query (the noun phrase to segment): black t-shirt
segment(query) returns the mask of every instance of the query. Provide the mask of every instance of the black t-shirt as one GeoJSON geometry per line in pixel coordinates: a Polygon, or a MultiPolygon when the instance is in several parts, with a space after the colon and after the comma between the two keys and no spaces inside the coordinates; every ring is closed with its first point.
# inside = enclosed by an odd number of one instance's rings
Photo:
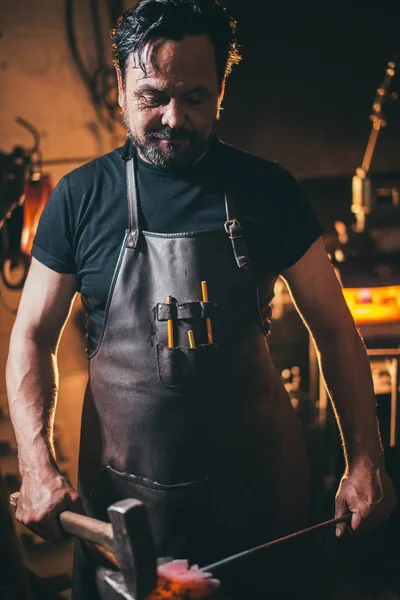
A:
{"type": "MultiPolygon", "coordinates": [[[[205,156],[194,165],[179,171],[168,171],[137,159],[137,180],[139,200],[140,229],[160,233],[179,233],[191,231],[222,229],[225,221],[224,191],[228,186],[234,189],[237,217],[243,225],[249,253],[256,271],[279,274],[282,270],[294,264],[320,235],[322,230],[314,212],[295,179],[279,165],[251,155],[214,140],[205,156]]],[[[133,149],[127,144],[75,170],[63,177],[53,192],[42,214],[31,255],[51,269],[61,273],[75,273],[89,319],[89,351],[95,347],[100,335],[109,290],[128,222],[124,157],[133,149]]]]}

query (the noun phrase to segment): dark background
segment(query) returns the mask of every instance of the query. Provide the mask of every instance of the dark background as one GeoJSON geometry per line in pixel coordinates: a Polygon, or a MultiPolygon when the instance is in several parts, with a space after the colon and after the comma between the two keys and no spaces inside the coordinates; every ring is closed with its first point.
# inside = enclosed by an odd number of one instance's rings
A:
{"type": "MultiPolygon", "coordinates": [[[[224,140],[269,159],[277,160],[300,178],[311,178],[353,174],[361,163],[370,130],[369,117],[377,87],[383,80],[386,64],[400,49],[400,2],[298,2],[292,1],[265,2],[254,0],[231,0],[225,3],[238,22],[238,38],[243,57],[242,63],[235,67],[228,80],[226,96],[218,132],[224,140]]],[[[374,172],[400,171],[400,100],[387,106],[388,127],[381,132],[372,164],[374,172]]],[[[392,90],[399,90],[399,73],[392,84],[392,90]]]]}

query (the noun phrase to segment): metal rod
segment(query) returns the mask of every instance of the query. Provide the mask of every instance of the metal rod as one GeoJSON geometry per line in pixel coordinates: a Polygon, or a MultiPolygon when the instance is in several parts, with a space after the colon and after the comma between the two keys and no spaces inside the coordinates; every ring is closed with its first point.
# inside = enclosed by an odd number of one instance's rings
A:
{"type": "Polygon", "coordinates": [[[190,330],[189,329],[188,334],[189,345],[191,349],[195,348],[195,342],[194,335],[192,330],[190,330]]]}
{"type": "Polygon", "coordinates": [[[215,562],[201,568],[202,571],[213,571],[218,568],[230,564],[248,556],[250,556],[259,551],[290,540],[310,533],[328,526],[351,520],[352,514],[347,512],[345,515],[321,523],[266,543],[241,552],[215,562]]]}
{"type": "Polygon", "coordinates": [[[396,65],[393,61],[389,61],[386,67],[383,84],[378,87],[374,101],[371,115],[372,127],[362,163],[361,169],[363,170],[366,176],[369,171],[380,129],[386,125],[382,112],[382,104],[386,101],[389,87],[392,79],[395,74],[395,69],[396,65]]]}
{"type": "Polygon", "coordinates": [[[367,349],[367,355],[370,357],[388,357],[386,358],[393,357],[400,357],[400,348],[392,348],[388,349],[382,348],[384,349],[367,349]]]}
{"type": "MultiPolygon", "coordinates": [[[[213,344],[213,336],[212,329],[211,320],[212,319],[208,318],[206,319],[207,335],[209,344],[213,344]]],[[[202,280],[201,284],[202,294],[202,300],[203,302],[207,302],[209,301],[208,290],[207,282],[202,280]]]]}
{"type": "MultiPolygon", "coordinates": [[[[173,321],[172,319],[168,319],[167,324],[168,329],[167,333],[168,337],[168,347],[173,349],[174,345],[174,336],[173,321]]],[[[167,298],[167,304],[172,304],[173,301],[171,296],[169,295],[167,298]]]]}
{"type": "Polygon", "coordinates": [[[397,443],[397,407],[398,397],[399,375],[399,369],[398,358],[392,358],[391,363],[391,400],[390,423],[390,447],[392,448],[396,447],[397,443]]]}
{"type": "Polygon", "coordinates": [[[381,122],[377,120],[373,125],[370,134],[369,138],[362,163],[361,168],[366,174],[368,173],[370,168],[380,129],[382,126],[381,122]]]}

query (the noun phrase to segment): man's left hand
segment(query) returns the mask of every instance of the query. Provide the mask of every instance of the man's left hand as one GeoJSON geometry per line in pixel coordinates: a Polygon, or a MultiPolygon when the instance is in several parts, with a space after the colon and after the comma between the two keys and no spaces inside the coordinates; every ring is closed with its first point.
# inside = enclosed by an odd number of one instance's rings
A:
{"type": "Polygon", "coordinates": [[[341,523],[336,526],[336,537],[342,536],[348,527],[352,533],[359,534],[366,533],[372,530],[390,516],[397,504],[396,495],[393,484],[386,472],[383,459],[375,462],[368,458],[363,458],[350,464],[341,481],[336,497],[336,509],[335,516],[339,517],[350,511],[352,515],[351,524],[341,523]]]}

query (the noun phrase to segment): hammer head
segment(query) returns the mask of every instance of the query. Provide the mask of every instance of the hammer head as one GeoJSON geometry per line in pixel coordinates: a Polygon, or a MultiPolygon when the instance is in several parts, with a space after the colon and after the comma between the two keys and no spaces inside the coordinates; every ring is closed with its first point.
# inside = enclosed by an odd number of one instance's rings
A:
{"type": "Polygon", "coordinates": [[[115,553],[120,564],[120,570],[128,592],[137,600],[142,600],[157,586],[157,560],[145,505],[136,499],[126,499],[111,505],[108,509],[109,517],[113,528],[115,548],[115,553]]]}

